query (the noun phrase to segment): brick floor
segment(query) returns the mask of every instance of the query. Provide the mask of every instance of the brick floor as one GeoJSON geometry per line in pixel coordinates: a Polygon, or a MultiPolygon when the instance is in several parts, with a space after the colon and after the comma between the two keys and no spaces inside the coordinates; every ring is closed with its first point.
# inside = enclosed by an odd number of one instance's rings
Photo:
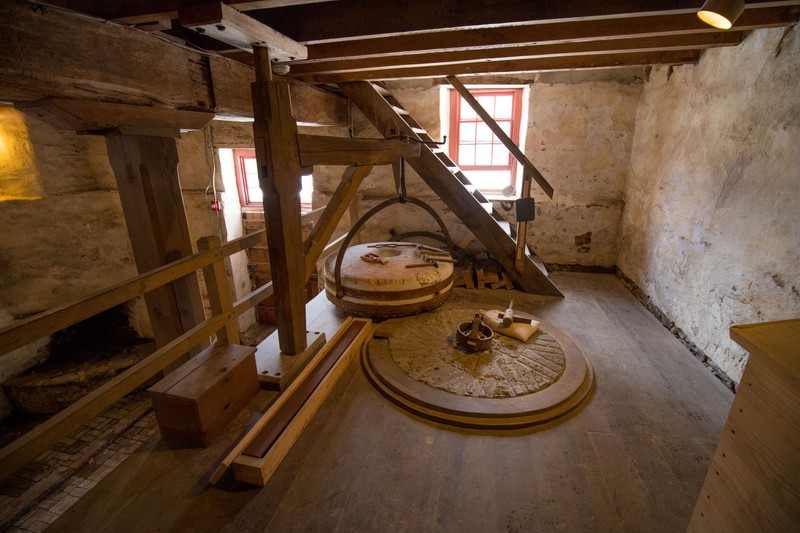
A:
{"type": "Polygon", "coordinates": [[[0,484],[0,531],[22,533],[42,532],[66,510],[158,431],[157,424],[150,400],[145,392],[141,391],[126,397],[57,443],[49,450],[28,465],[0,484]]]}

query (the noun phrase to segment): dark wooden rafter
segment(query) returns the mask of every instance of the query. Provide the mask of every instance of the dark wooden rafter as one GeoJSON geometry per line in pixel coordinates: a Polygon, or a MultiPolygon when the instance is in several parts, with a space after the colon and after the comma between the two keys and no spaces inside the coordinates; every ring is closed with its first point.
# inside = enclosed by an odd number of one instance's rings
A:
{"type": "Polygon", "coordinates": [[[487,7],[485,0],[386,0],[377,8],[371,0],[343,0],[328,2],[293,0],[263,1],[231,0],[212,9],[230,12],[236,20],[230,27],[223,16],[208,18],[209,4],[203,0],[122,0],[100,3],[83,0],[52,0],[58,4],[130,24],[141,24],[252,65],[252,56],[231,51],[246,48],[256,32],[250,32],[245,40],[232,38],[230,28],[245,27],[280,33],[307,47],[308,59],[302,60],[297,56],[284,62],[292,67],[289,77],[321,84],[370,79],[417,78],[450,75],[497,74],[570,69],[591,69],[638,65],[695,63],[706,48],[737,45],[748,30],[795,24],[800,16],[800,0],[750,0],[731,32],[723,32],[706,25],[697,18],[698,0],[616,0],[608,3],[589,0],[498,0],[487,7]],[[207,31],[202,36],[178,24],[179,10],[181,23],[207,31]]]}
{"type": "Polygon", "coordinates": [[[691,50],[740,44],[744,37],[744,32],[727,32],[725,33],[702,33],[639,37],[605,40],[600,42],[580,41],[561,43],[539,43],[528,45],[515,45],[504,47],[478,48],[385,55],[354,57],[347,57],[340,59],[314,60],[302,62],[292,62],[291,67],[292,75],[296,77],[309,73],[318,74],[334,74],[346,72],[366,71],[391,67],[402,67],[406,68],[463,63],[488,60],[534,59],[550,56],[574,55],[596,53],[616,53],[691,50]]]}

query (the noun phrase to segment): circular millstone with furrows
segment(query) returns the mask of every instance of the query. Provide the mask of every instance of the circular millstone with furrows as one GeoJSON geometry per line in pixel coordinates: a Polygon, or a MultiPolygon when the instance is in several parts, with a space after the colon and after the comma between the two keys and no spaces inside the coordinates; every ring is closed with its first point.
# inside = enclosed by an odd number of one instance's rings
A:
{"type": "Polygon", "coordinates": [[[470,319],[476,310],[447,306],[439,310],[408,318],[388,320],[380,326],[364,352],[364,367],[372,382],[388,397],[413,412],[438,421],[469,427],[525,427],[545,422],[564,415],[583,401],[592,387],[593,377],[591,366],[583,353],[571,339],[550,324],[542,323],[538,331],[526,342],[495,333],[491,348],[485,352],[467,353],[456,344],[455,331],[457,325],[470,319]]]}

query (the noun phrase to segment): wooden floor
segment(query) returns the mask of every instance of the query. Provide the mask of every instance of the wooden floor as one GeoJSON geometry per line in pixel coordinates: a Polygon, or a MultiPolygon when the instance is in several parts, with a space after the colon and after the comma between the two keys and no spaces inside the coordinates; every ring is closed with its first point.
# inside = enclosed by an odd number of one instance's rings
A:
{"type": "MultiPolygon", "coordinates": [[[[121,465],[60,518],[48,531],[216,531],[243,532],[258,531],[424,532],[685,531],[733,395],[626,291],[613,275],[557,273],[552,277],[567,297],[563,300],[539,298],[508,291],[457,290],[452,298],[501,306],[513,295],[516,309],[541,315],[573,338],[593,361],[597,386],[587,405],[565,421],[545,429],[496,432],[454,429],[419,419],[388,402],[374,390],[354,363],[267,486],[261,489],[229,482],[222,488],[209,487],[206,481],[225,451],[271,395],[263,392],[222,438],[205,450],[170,450],[156,437],[121,465]]],[[[329,328],[338,316],[328,311],[329,328]]]]}

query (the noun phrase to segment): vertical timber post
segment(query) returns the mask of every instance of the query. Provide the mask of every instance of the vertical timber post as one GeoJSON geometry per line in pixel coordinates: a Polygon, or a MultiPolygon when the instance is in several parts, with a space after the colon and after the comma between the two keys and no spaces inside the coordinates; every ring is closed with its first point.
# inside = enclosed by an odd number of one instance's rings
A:
{"type": "MultiPolygon", "coordinates": [[[[107,133],[106,141],[109,160],[117,181],[120,198],[138,272],[144,273],[189,255],[193,252],[178,174],[178,158],[176,140],[169,137],[107,133]]],[[[145,299],[157,347],[161,347],[204,320],[205,315],[197,275],[193,273],[165,286],[146,293],[145,299]]]]}
{"type": "MultiPolygon", "coordinates": [[[[527,232],[527,221],[517,222],[516,235],[516,242],[514,258],[514,265],[516,270],[520,273],[524,272],[524,263],[526,250],[527,232]]],[[[527,167],[523,164],[523,175],[521,195],[520,199],[526,199],[530,198],[531,194],[532,179],[527,167]]]]}
{"type": "Polygon", "coordinates": [[[220,341],[233,344],[240,343],[237,320],[232,316],[233,301],[228,276],[223,257],[220,252],[221,243],[219,238],[213,235],[201,237],[197,242],[199,251],[213,251],[219,254],[214,263],[203,268],[203,275],[207,290],[208,298],[212,314],[216,315],[223,314],[229,315],[223,328],[219,330],[217,334],[220,341]]]}
{"type": "Polygon", "coordinates": [[[302,247],[300,212],[301,167],[297,142],[297,127],[291,111],[288,83],[273,81],[269,51],[266,47],[254,46],[256,81],[251,85],[254,111],[254,137],[260,186],[263,194],[263,203],[267,228],[268,249],[278,324],[280,350],[287,355],[295,355],[305,350],[307,344],[305,306],[305,260],[302,247]]]}

